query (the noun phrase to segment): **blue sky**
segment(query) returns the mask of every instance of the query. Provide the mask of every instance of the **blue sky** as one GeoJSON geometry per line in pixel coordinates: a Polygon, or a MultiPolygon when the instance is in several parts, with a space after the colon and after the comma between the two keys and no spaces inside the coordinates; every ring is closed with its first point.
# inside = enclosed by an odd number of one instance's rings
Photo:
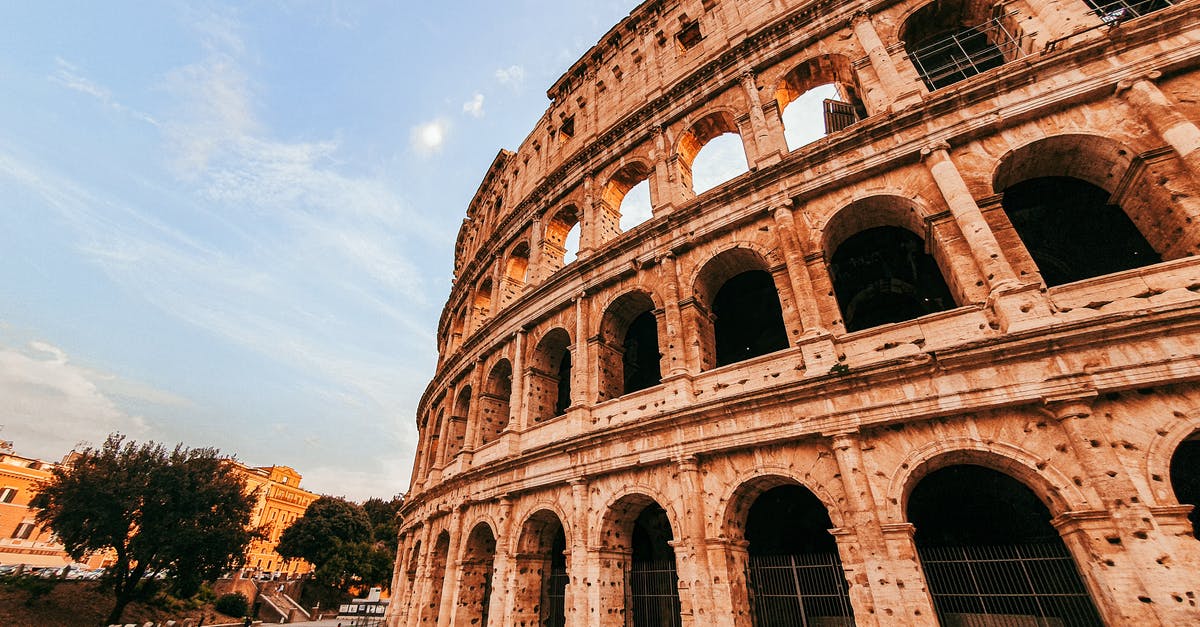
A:
{"type": "Polygon", "coordinates": [[[311,490],[359,499],[406,491],[416,435],[413,420],[416,402],[435,368],[435,325],[450,284],[454,238],[470,197],[499,148],[516,148],[546,108],[545,88],[637,3],[633,0],[517,1],[463,4],[324,1],[230,3],[9,2],[0,7],[0,383],[0,438],[13,440],[19,453],[56,460],[79,442],[96,443],[116,429],[135,438],[217,447],[248,463],[293,465],[311,490]]]}

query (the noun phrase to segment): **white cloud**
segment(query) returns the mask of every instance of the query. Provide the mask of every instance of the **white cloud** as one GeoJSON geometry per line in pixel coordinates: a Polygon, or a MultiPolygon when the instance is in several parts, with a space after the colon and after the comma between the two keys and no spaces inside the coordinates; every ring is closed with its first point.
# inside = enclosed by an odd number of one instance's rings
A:
{"type": "Polygon", "coordinates": [[[48,77],[49,80],[66,88],[92,97],[116,112],[131,116],[154,126],[159,126],[158,121],[153,117],[143,112],[132,109],[115,100],[108,89],[81,75],[77,67],[69,62],[61,58],[56,58],[57,70],[48,77]]]}
{"type": "Polygon", "coordinates": [[[519,65],[513,65],[506,68],[501,68],[496,70],[494,75],[498,82],[514,89],[518,89],[522,86],[525,76],[525,71],[523,67],[519,65]]]}
{"type": "Polygon", "coordinates": [[[448,122],[438,119],[418,125],[411,130],[410,137],[411,146],[418,154],[428,155],[438,152],[442,147],[449,129],[448,122]]]}
{"type": "Polygon", "coordinates": [[[463,104],[463,112],[468,114],[476,118],[480,118],[484,116],[484,96],[480,93],[475,93],[471,100],[463,104]]]}
{"type": "Polygon", "coordinates": [[[74,364],[63,350],[46,342],[32,340],[24,348],[0,346],[0,414],[4,421],[3,438],[14,441],[17,450],[31,456],[55,460],[83,441],[98,445],[110,433],[119,431],[134,437],[144,436],[149,429],[143,417],[127,413],[113,397],[112,389],[121,389],[149,402],[163,401],[171,404],[187,402],[177,396],[139,382],[124,380],[110,373],[104,373],[74,364]]]}

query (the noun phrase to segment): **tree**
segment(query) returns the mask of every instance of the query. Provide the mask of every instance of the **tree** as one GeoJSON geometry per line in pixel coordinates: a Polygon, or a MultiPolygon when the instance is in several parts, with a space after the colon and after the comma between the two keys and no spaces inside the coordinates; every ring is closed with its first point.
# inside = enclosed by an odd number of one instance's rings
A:
{"type": "Polygon", "coordinates": [[[55,469],[30,506],[40,509],[36,519],[54,532],[75,561],[90,553],[113,550],[117,562],[106,571],[105,583],[112,588],[116,602],[107,622],[118,624],[127,604],[148,589],[153,576],[163,573],[170,577],[172,590],[180,596],[193,596],[202,581],[213,579],[240,560],[256,532],[249,527],[255,496],[246,492],[245,482],[215,448],[188,449],[179,444],[169,453],[161,444],[126,442],[124,436],[114,433],[99,449],[89,448],[75,455],[72,461],[55,469]]]}
{"type": "Polygon", "coordinates": [[[387,514],[390,505],[380,499],[371,499],[364,507],[337,497],[322,496],[309,505],[302,517],[298,519],[281,534],[276,550],[282,556],[289,559],[303,558],[315,566],[315,578],[323,583],[344,591],[353,583],[368,585],[384,585],[389,581],[395,552],[395,530],[390,532],[393,537],[391,545],[375,541],[377,531],[387,536],[388,528],[376,528],[372,523],[373,519],[379,520],[381,525],[394,522],[394,513],[387,514]]]}
{"type": "Polygon", "coordinates": [[[403,495],[393,497],[389,502],[379,498],[370,498],[361,505],[370,520],[372,531],[372,542],[390,549],[392,553],[396,553],[398,546],[398,536],[400,520],[396,517],[404,502],[403,495]]]}

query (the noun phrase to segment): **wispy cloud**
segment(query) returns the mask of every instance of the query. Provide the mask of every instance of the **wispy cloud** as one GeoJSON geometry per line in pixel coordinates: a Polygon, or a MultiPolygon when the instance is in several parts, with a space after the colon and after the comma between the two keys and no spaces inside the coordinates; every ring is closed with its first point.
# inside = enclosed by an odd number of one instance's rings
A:
{"type": "Polygon", "coordinates": [[[495,77],[500,84],[516,89],[521,87],[525,78],[525,69],[519,65],[513,65],[506,68],[497,69],[494,74],[495,77]]]}
{"type": "Polygon", "coordinates": [[[464,113],[476,118],[480,118],[484,116],[484,95],[480,93],[475,93],[471,100],[464,103],[462,109],[464,113]]]}
{"type": "Polygon", "coordinates": [[[77,67],[59,56],[56,60],[57,70],[48,77],[49,80],[66,88],[89,96],[99,101],[114,111],[131,116],[154,126],[159,126],[158,121],[150,115],[127,106],[115,100],[109,90],[81,75],[77,67]]]}

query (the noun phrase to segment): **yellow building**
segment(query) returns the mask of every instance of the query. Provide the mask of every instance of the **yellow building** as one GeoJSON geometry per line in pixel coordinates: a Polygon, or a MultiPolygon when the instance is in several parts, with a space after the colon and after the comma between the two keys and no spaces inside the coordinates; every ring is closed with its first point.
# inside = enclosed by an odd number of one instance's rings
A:
{"type": "MultiPolygon", "coordinates": [[[[50,566],[61,567],[73,562],[51,532],[35,522],[37,510],[30,508],[29,503],[37,492],[39,483],[47,480],[58,464],[18,455],[13,452],[10,442],[0,441],[0,564],[24,564],[36,567],[50,566]]],[[[106,559],[102,553],[87,558],[86,564],[90,569],[106,565],[106,559]]]]}
{"type": "Polygon", "coordinates": [[[302,516],[310,503],[317,499],[317,495],[300,488],[301,475],[291,468],[285,466],[251,467],[237,464],[236,468],[245,478],[248,490],[257,490],[258,499],[251,522],[263,531],[264,537],[251,542],[247,552],[244,566],[248,569],[292,575],[304,574],[313,570],[312,565],[303,560],[286,560],[275,552],[275,548],[282,533],[291,523],[302,516]]]}

